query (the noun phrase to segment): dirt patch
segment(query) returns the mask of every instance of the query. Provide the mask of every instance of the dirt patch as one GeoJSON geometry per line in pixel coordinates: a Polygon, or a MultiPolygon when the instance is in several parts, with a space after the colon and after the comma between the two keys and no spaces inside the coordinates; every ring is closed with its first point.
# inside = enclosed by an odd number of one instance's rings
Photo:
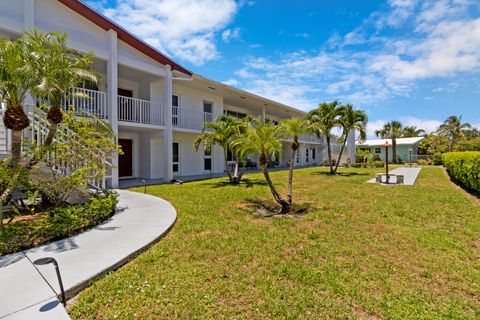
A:
{"type": "Polygon", "coordinates": [[[259,198],[254,198],[252,199],[248,199],[240,205],[243,210],[253,214],[254,216],[267,218],[271,217],[276,218],[297,218],[301,217],[314,210],[313,209],[310,203],[292,203],[291,209],[289,213],[285,214],[279,214],[281,208],[273,202],[264,200],[259,198]]]}

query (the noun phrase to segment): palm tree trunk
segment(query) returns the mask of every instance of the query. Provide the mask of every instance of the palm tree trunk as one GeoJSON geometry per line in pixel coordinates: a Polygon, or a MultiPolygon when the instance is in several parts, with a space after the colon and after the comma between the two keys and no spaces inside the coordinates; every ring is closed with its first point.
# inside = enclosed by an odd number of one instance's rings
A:
{"type": "Polygon", "coordinates": [[[292,203],[293,185],[293,179],[294,165],[294,161],[296,153],[296,150],[292,148],[292,157],[289,166],[289,175],[288,186],[287,201],[290,205],[292,203]]]}
{"type": "Polygon", "coordinates": [[[46,139],[45,137],[44,145],[47,146],[51,145],[56,134],[58,130],[58,124],[50,123],[49,129],[46,139]]]}
{"type": "Polygon", "coordinates": [[[396,164],[397,164],[396,142],[396,139],[394,138],[392,138],[392,149],[393,163],[396,164]]]}
{"type": "Polygon", "coordinates": [[[337,174],[336,173],[338,169],[339,164],[341,160],[342,154],[344,150],[344,146],[345,147],[348,135],[348,131],[347,134],[346,134],[343,142],[342,145],[339,155],[338,160],[335,166],[335,168],[333,174],[337,174]]]}
{"type": "Polygon", "coordinates": [[[227,150],[228,149],[224,148],[224,157],[226,172],[229,178],[230,183],[232,183],[233,182],[232,177],[230,170],[230,169],[227,158],[227,150]]]}
{"type": "Polygon", "coordinates": [[[12,130],[12,140],[11,145],[12,159],[10,165],[12,166],[16,166],[18,165],[21,158],[21,151],[22,135],[22,131],[12,130]]]}
{"type": "Polygon", "coordinates": [[[330,136],[327,136],[326,138],[327,144],[328,160],[329,160],[330,172],[331,175],[334,174],[333,168],[332,157],[331,151],[330,136]]]}
{"type": "Polygon", "coordinates": [[[291,205],[287,201],[282,198],[275,188],[269,175],[267,164],[262,164],[262,170],[265,178],[272,194],[275,200],[282,208],[280,212],[280,214],[284,214],[289,212],[290,210],[291,205]]]}

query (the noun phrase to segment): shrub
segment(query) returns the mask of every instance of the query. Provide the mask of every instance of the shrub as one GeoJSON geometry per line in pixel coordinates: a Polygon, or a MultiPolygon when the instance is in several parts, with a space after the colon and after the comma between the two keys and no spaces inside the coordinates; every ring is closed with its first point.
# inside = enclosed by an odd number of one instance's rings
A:
{"type": "Polygon", "coordinates": [[[429,161],[425,159],[420,159],[416,161],[418,165],[428,165],[429,163],[429,161]]]}
{"type": "Polygon", "coordinates": [[[479,138],[475,138],[470,140],[465,140],[458,142],[455,146],[455,151],[480,151],[480,136],[479,138]]]}
{"type": "Polygon", "coordinates": [[[436,165],[443,165],[443,158],[441,153],[435,153],[433,157],[433,164],[436,165]]]}
{"type": "Polygon", "coordinates": [[[443,162],[448,171],[452,178],[460,183],[466,187],[466,188],[475,190],[480,192],[480,152],[451,152],[443,155],[443,162]]]}
{"type": "Polygon", "coordinates": [[[375,160],[377,161],[373,161],[370,163],[371,167],[376,168],[382,168],[386,165],[385,164],[383,161],[375,160]]]}

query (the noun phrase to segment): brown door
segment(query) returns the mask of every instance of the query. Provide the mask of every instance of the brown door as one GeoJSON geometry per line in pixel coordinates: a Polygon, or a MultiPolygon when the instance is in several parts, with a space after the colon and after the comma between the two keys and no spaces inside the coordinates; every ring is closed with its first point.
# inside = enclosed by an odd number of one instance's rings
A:
{"type": "Polygon", "coordinates": [[[133,91],[124,89],[118,88],[118,95],[125,96],[123,97],[128,97],[132,98],[133,96],[133,91]]]}
{"type": "Polygon", "coordinates": [[[119,177],[128,177],[133,176],[132,164],[132,160],[133,154],[132,149],[133,141],[129,139],[119,139],[119,144],[122,148],[123,154],[119,156],[119,177]]]}

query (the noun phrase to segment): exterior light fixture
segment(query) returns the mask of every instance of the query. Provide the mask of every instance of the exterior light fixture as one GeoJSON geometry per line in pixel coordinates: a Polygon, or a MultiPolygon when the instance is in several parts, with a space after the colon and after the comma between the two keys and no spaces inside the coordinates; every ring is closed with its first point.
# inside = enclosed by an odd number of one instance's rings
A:
{"type": "Polygon", "coordinates": [[[142,179],[142,181],[144,185],[144,194],[148,193],[147,192],[147,180],[146,179],[142,179]]]}
{"type": "Polygon", "coordinates": [[[63,284],[60,273],[57,261],[52,257],[44,257],[46,258],[41,258],[34,261],[33,264],[36,265],[45,265],[53,263],[54,264],[61,292],[61,297],[62,303],[65,307],[66,305],[66,301],[64,289],[63,284]]]}
{"type": "Polygon", "coordinates": [[[388,142],[388,141],[387,139],[384,145],[386,152],[386,184],[390,183],[389,182],[388,164],[388,149],[390,145],[388,142]]]}

